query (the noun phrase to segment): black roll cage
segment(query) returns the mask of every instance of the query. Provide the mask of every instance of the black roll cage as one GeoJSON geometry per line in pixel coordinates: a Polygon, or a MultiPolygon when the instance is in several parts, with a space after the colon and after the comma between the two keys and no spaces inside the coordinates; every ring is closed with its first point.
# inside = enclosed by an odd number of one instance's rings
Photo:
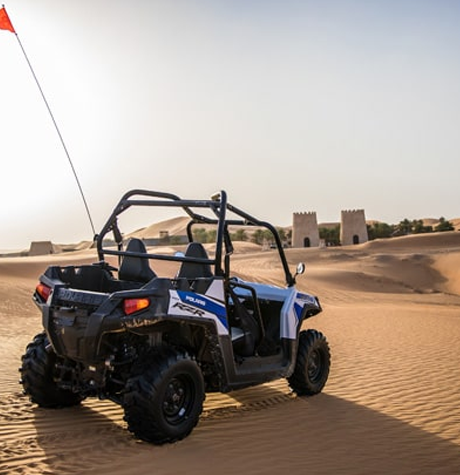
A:
{"type": "Polygon", "coordinates": [[[208,264],[214,267],[214,274],[228,280],[230,271],[229,258],[233,251],[231,239],[228,230],[228,226],[254,226],[267,228],[273,235],[285,275],[287,287],[293,286],[296,278],[291,274],[280,238],[276,228],[268,222],[261,221],[227,202],[227,193],[223,190],[212,196],[210,200],[196,200],[182,199],[174,194],[162,192],[138,189],[126,192],[120,200],[100,232],[95,238],[99,260],[103,262],[106,255],[126,256],[145,257],[151,259],[208,264]],[[217,225],[216,242],[216,249],[214,259],[196,258],[178,255],[168,255],[149,253],[126,252],[123,248],[123,236],[118,226],[118,216],[133,206],[172,207],[181,208],[191,218],[186,228],[188,241],[193,242],[192,225],[203,224],[217,225]],[[104,240],[109,232],[113,233],[114,240],[117,246],[117,250],[109,249],[108,245],[104,245],[104,240]],[[211,218],[195,212],[193,208],[204,209],[210,209],[214,214],[216,218],[211,218]],[[234,219],[227,219],[227,210],[238,217],[234,219]]]}

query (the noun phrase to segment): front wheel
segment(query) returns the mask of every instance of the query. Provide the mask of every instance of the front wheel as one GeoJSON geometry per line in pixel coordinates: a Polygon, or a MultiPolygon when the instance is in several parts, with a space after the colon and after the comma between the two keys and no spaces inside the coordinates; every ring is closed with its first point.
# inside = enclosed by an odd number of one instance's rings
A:
{"type": "Polygon", "coordinates": [[[203,376],[197,363],[186,353],[178,352],[169,348],[151,354],[133,367],[132,375],[127,382],[123,399],[123,405],[125,413],[125,420],[128,424],[128,429],[141,439],[148,442],[159,444],[180,440],[187,436],[197,424],[202,411],[205,394],[203,376]]]}
{"type": "Polygon", "coordinates": [[[300,396],[309,395],[313,395],[321,392],[328,378],[330,366],[330,350],[326,339],[323,334],[315,330],[300,331],[298,349],[296,362],[293,374],[288,379],[289,384],[293,391],[300,396]]]}

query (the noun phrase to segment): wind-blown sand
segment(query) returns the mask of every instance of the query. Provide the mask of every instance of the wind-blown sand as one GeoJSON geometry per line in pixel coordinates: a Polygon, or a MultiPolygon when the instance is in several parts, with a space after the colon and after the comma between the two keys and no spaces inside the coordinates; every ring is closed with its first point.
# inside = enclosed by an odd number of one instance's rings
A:
{"type": "MultiPolygon", "coordinates": [[[[155,446],[137,441],[126,429],[121,408],[109,401],[87,400],[80,407],[60,410],[41,409],[30,403],[18,384],[20,359],[26,345],[41,328],[40,314],[30,299],[39,275],[51,262],[92,262],[96,258],[93,250],[39,257],[0,258],[0,474],[188,474],[262,474],[297,473],[320,474],[455,474],[460,472],[460,231],[376,241],[357,246],[319,249],[288,249],[287,254],[291,266],[302,260],[307,264],[306,274],[298,278],[298,288],[320,296],[324,312],[305,323],[323,332],[328,338],[332,355],[330,378],[322,394],[307,399],[292,396],[284,380],[224,395],[208,394],[204,414],[191,436],[173,445],[155,446]]],[[[282,283],[275,252],[257,250],[249,244],[242,255],[235,257],[233,270],[248,279],[282,283]]]]}

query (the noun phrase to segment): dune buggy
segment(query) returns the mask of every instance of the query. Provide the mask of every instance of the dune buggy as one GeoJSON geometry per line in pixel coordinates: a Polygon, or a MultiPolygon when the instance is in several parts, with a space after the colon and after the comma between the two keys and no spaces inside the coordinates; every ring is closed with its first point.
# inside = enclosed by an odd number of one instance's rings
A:
{"type": "Polygon", "coordinates": [[[322,311],[318,298],[295,290],[295,276],[305,270],[301,263],[295,274],[291,273],[278,232],[271,224],[257,219],[227,202],[224,190],[207,200],[182,199],[174,194],[143,190],[133,190],[124,194],[95,240],[99,260],[92,265],[51,266],[41,275],[33,297],[42,314],[43,329],[26,348],[20,370],[23,389],[33,402],[47,408],[75,406],[88,397],[108,398],[122,406],[129,431],[142,440],[158,444],[179,440],[188,435],[198,423],[206,392],[225,392],[286,377],[293,391],[299,395],[314,395],[322,390],[328,377],[330,362],[329,346],[324,336],[316,330],[301,330],[302,322],[322,311]],[[231,230],[241,228],[252,230],[263,229],[271,232],[285,277],[286,288],[246,281],[232,274],[231,262],[234,246],[231,230]],[[119,227],[119,216],[136,207],[151,210],[161,207],[174,208],[189,218],[183,245],[162,247],[158,244],[123,235],[119,227]],[[215,241],[205,246],[196,240],[196,229],[204,226],[214,230],[215,241]],[[175,266],[174,276],[160,276],[157,270],[166,264],[175,266]]]}

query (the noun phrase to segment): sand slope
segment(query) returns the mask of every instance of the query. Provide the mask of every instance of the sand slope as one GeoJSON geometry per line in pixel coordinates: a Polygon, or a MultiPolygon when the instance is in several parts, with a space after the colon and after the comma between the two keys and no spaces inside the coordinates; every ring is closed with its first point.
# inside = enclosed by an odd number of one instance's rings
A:
{"type": "MultiPolygon", "coordinates": [[[[0,259],[0,422],[0,474],[167,474],[240,473],[244,474],[291,473],[328,474],[459,474],[460,460],[460,364],[460,232],[383,240],[345,248],[287,250],[288,259],[293,266],[300,260],[307,262],[307,272],[298,279],[298,288],[319,295],[325,311],[305,323],[325,333],[329,341],[333,358],[330,378],[323,393],[312,398],[298,398],[291,395],[284,380],[226,395],[208,394],[202,419],[190,437],[176,444],[158,447],[135,440],[126,429],[121,408],[108,401],[87,400],[80,407],[60,410],[44,410],[33,405],[21,393],[17,369],[26,344],[41,328],[40,316],[30,298],[37,278],[50,262],[90,262],[95,259],[92,251],[42,257],[0,259]]],[[[274,251],[261,252],[248,245],[235,259],[234,271],[248,278],[282,283],[274,251]]]]}

